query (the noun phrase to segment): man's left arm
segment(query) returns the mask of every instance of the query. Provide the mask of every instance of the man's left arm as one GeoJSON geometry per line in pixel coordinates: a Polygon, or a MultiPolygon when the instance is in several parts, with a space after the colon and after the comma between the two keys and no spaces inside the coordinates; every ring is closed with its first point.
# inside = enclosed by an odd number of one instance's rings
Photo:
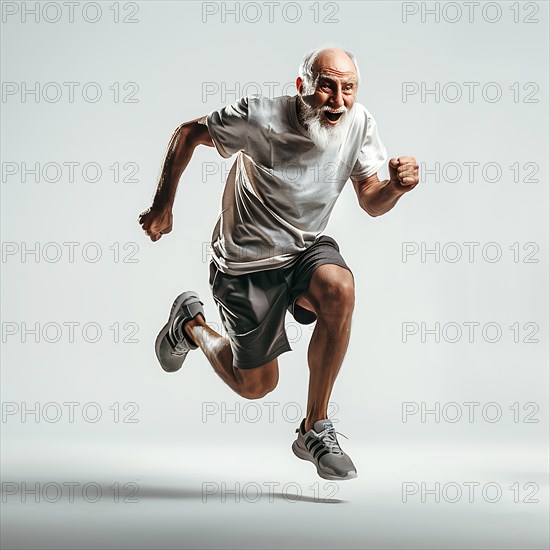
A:
{"type": "Polygon", "coordinates": [[[376,173],[363,180],[352,180],[357,194],[360,206],[370,215],[374,217],[382,215],[391,210],[401,196],[410,191],[419,183],[418,170],[418,165],[414,157],[404,156],[390,159],[388,166],[390,178],[389,180],[380,181],[376,173]]]}

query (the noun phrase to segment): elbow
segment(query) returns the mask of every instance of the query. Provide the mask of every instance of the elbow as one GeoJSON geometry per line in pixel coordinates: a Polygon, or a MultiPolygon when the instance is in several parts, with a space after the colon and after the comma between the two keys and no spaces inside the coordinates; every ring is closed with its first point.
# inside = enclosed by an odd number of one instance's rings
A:
{"type": "Polygon", "coordinates": [[[376,217],[380,216],[383,212],[380,211],[373,207],[368,205],[366,201],[362,201],[361,204],[361,208],[371,217],[376,217]]]}
{"type": "Polygon", "coordinates": [[[366,209],[365,207],[365,211],[369,214],[369,216],[374,218],[379,216],[382,215],[382,212],[371,210],[373,209],[366,209]]]}
{"type": "Polygon", "coordinates": [[[180,154],[185,151],[190,150],[188,149],[194,150],[197,144],[194,142],[192,128],[189,123],[183,123],[174,130],[173,138],[175,151],[180,154]]]}
{"type": "Polygon", "coordinates": [[[189,131],[191,130],[188,123],[184,123],[180,125],[175,129],[174,133],[178,139],[179,140],[187,140],[191,132],[189,131]]]}

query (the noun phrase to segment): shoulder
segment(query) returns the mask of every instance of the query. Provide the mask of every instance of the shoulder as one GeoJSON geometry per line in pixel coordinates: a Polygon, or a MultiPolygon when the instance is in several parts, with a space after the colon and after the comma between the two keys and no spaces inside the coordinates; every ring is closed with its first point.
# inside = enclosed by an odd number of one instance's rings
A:
{"type": "Polygon", "coordinates": [[[250,110],[261,112],[275,112],[279,110],[286,109],[292,98],[291,96],[278,96],[273,98],[261,95],[249,95],[244,98],[250,110]]]}
{"type": "Polygon", "coordinates": [[[374,117],[373,116],[366,106],[360,103],[355,103],[354,108],[355,106],[355,122],[362,125],[367,126],[370,122],[370,124],[375,123],[374,117]]]}
{"type": "Polygon", "coordinates": [[[354,108],[354,112],[355,114],[353,123],[355,134],[364,139],[368,139],[370,135],[377,131],[376,128],[377,124],[371,112],[363,104],[355,103],[354,108]]]}
{"type": "Polygon", "coordinates": [[[270,128],[274,125],[278,125],[281,120],[286,120],[288,117],[289,104],[292,100],[292,96],[279,96],[273,98],[261,95],[251,95],[246,97],[248,108],[248,116],[249,122],[256,126],[261,127],[270,128]]]}

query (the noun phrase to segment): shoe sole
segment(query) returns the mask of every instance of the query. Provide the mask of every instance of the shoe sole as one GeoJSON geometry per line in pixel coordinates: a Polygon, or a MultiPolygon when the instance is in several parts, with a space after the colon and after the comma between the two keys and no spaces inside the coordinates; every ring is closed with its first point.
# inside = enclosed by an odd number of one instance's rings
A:
{"type": "Polygon", "coordinates": [[[181,367],[187,356],[187,354],[178,357],[178,360],[172,362],[171,366],[163,364],[163,360],[161,358],[161,345],[171,325],[183,303],[192,297],[199,300],[198,296],[194,291],[189,291],[183,293],[177,297],[172,306],[168,321],[161,330],[158,335],[155,342],[155,352],[158,360],[161,366],[164,371],[170,373],[178,371],[181,367]]]}
{"type": "Polygon", "coordinates": [[[341,477],[321,471],[315,459],[312,456],[308,451],[301,448],[296,440],[292,443],[292,449],[294,453],[298,458],[311,462],[316,468],[318,474],[322,479],[341,481],[357,478],[357,472],[348,472],[348,475],[345,477],[341,477]]]}

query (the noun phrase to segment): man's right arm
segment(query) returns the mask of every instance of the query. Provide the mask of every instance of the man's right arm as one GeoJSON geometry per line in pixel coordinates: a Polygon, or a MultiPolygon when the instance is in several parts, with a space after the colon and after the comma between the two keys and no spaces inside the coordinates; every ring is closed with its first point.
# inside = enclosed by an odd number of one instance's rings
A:
{"type": "Polygon", "coordinates": [[[172,210],[179,181],[183,172],[189,163],[195,148],[200,145],[214,146],[206,125],[206,117],[200,118],[180,125],[174,132],[169,143],[154,199],[151,207],[139,216],[139,222],[148,236],[154,241],[159,240],[162,235],[168,233],[172,230],[172,210]]]}

